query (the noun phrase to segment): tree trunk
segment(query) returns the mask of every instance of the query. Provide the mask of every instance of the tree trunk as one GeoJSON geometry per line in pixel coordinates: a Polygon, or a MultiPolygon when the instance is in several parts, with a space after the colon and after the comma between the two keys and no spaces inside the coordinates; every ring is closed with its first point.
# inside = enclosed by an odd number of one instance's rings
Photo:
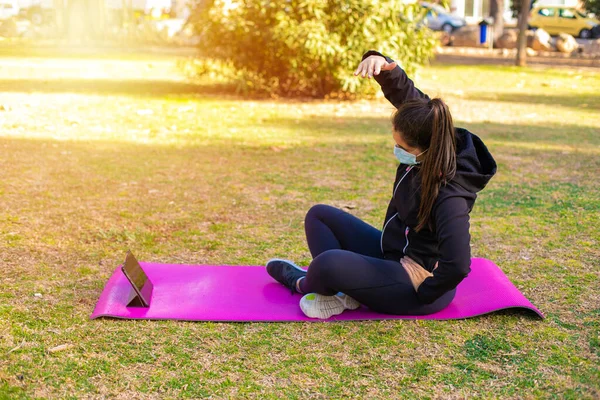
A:
{"type": "Polygon", "coordinates": [[[65,13],[65,5],[63,0],[54,0],[53,2],[55,19],[54,18],[54,22],[56,27],[56,34],[60,39],[64,38],[65,34],[65,26],[66,22],[65,13]]]}
{"type": "Polygon", "coordinates": [[[93,7],[87,9],[90,14],[90,20],[93,21],[94,19],[92,15],[96,14],[96,25],[95,40],[104,40],[106,32],[106,8],[104,0],[96,0],[93,7]]]}
{"type": "Polygon", "coordinates": [[[128,25],[129,19],[129,2],[126,0],[122,0],[122,22],[120,28],[124,28],[123,27],[128,25]]]}
{"type": "Polygon", "coordinates": [[[493,19],[493,24],[494,40],[496,40],[503,34],[504,26],[503,11],[504,13],[504,0],[491,0],[490,5],[490,15],[493,19]]]}
{"type": "Polygon", "coordinates": [[[519,15],[518,23],[518,27],[519,31],[517,45],[517,51],[516,66],[526,66],[526,36],[528,25],[528,21],[530,8],[530,4],[531,0],[521,0],[521,7],[519,15]]]}

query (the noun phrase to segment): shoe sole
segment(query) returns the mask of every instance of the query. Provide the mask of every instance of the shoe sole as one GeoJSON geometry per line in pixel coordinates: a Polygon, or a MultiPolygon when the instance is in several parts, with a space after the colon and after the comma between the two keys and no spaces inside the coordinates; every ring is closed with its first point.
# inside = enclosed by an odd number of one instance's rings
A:
{"type": "Polygon", "coordinates": [[[347,310],[348,309],[353,310],[358,309],[361,305],[360,303],[353,298],[345,294],[342,296],[335,295],[340,298],[340,300],[347,310]],[[341,297],[344,297],[345,300],[341,300],[341,297]]]}
{"type": "Polygon", "coordinates": [[[330,296],[325,296],[313,293],[304,296],[300,302],[300,307],[305,315],[310,318],[327,319],[333,316],[338,315],[347,309],[354,310],[360,307],[360,303],[347,295],[343,301],[338,295],[330,296]],[[320,300],[320,308],[312,307],[309,306],[310,302],[315,302],[320,300]],[[315,296],[316,300],[308,300],[307,296],[315,296]]]}

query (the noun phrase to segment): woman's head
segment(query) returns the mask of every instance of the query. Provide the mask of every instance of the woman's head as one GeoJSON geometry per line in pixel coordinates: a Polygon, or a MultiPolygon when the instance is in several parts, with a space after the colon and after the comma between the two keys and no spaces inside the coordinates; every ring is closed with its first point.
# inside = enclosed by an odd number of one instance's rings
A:
{"type": "Polygon", "coordinates": [[[456,172],[456,138],[451,114],[446,104],[440,98],[430,100],[418,99],[405,102],[394,114],[392,118],[394,138],[398,147],[402,148],[411,154],[418,155],[417,159],[421,164],[420,172],[422,181],[421,194],[421,201],[419,210],[417,232],[429,223],[430,214],[438,194],[440,185],[452,179],[456,172]]]}

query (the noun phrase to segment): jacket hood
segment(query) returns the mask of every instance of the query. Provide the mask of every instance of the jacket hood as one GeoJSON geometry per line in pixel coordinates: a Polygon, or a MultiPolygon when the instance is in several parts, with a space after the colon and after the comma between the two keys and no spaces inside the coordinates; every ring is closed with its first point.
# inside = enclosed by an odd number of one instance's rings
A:
{"type": "Polygon", "coordinates": [[[453,181],[472,193],[476,193],[482,190],[496,172],[497,168],[496,162],[481,139],[467,130],[460,128],[456,128],[457,142],[457,170],[453,181]]]}

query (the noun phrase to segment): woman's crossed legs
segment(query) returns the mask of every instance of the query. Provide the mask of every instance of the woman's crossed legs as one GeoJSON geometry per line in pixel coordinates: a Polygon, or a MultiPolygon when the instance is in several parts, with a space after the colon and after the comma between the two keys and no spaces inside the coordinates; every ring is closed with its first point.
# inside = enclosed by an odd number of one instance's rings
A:
{"type": "Polygon", "coordinates": [[[380,247],[381,231],[348,213],[333,207],[324,205],[316,205],[310,209],[306,216],[305,227],[308,245],[313,258],[306,275],[298,284],[302,293],[316,293],[329,297],[342,292],[375,311],[384,313],[401,315],[422,315],[436,312],[446,307],[454,297],[455,291],[450,291],[431,304],[422,304],[418,299],[407,272],[398,261],[384,259],[380,247]]]}

